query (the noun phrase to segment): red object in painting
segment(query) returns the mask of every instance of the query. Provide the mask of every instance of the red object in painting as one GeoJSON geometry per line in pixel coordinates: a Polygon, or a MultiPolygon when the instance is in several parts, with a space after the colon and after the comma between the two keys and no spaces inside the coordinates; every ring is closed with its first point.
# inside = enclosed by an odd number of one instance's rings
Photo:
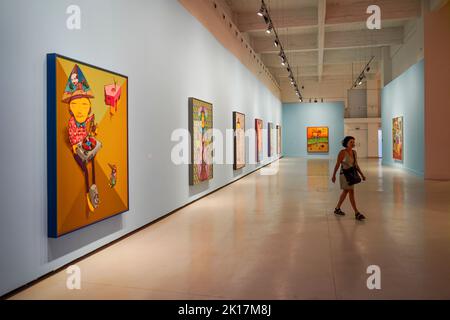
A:
{"type": "Polygon", "coordinates": [[[120,86],[116,84],[113,84],[105,86],[105,104],[111,107],[111,111],[110,109],[111,114],[113,114],[117,112],[117,106],[121,96],[121,86],[120,86]]]}
{"type": "Polygon", "coordinates": [[[97,142],[95,138],[89,136],[83,141],[82,146],[82,148],[86,151],[90,151],[94,150],[97,145],[97,142]]]}

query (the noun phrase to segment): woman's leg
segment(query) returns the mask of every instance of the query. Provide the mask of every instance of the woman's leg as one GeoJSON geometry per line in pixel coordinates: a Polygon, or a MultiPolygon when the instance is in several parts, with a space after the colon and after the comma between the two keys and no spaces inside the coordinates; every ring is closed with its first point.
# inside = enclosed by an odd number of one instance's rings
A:
{"type": "Polygon", "coordinates": [[[354,210],[355,214],[359,213],[359,212],[356,205],[355,196],[354,190],[349,190],[349,194],[350,200],[352,207],[354,210]]]}
{"type": "Polygon", "coordinates": [[[350,192],[347,190],[343,190],[342,192],[337,206],[336,209],[340,209],[347,196],[347,194],[350,192]]]}

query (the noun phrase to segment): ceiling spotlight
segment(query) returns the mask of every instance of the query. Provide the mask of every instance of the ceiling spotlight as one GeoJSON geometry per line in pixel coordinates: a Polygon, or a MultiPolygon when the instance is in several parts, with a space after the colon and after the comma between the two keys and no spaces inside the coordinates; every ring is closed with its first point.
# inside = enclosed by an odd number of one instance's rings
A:
{"type": "Polygon", "coordinates": [[[278,48],[280,44],[278,40],[275,40],[274,43],[275,47],[277,47],[278,48]]]}
{"type": "Polygon", "coordinates": [[[364,73],[363,75],[360,76],[358,80],[358,85],[362,85],[363,81],[365,77],[364,73]]]}
{"type": "Polygon", "coordinates": [[[283,51],[280,51],[279,56],[282,61],[285,60],[285,56],[283,51]]]}
{"type": "Polygon", "coordinates": [[[272,25],[269,24],[269,25],[266,31],[267,34],[271,34],[273,29],[272,25]]]}
{"type": "Polygon", "coordinates": [[[372,57],[369,61],[364,67],[359,75],[355,80],[351,88],[351,89],[356,88],[361,85],[363,84],[364,79],[367,79],[366,72],[370,72],[371,68],[370,64],[375,58],[375,56],[372,56],[372,57]]]}
{"type": "Polygon", "coordinates": [[[269,24],[270,22],[270,20],[267,14],[264,14],[263,17],[266,24],[269,24]]]}
{"type": "Polygon", "coordinates": [[[263,17],[265,13],[265,10],[263,6],[262,5],[258,13],[257,14],[258,16],[263,17]]]}

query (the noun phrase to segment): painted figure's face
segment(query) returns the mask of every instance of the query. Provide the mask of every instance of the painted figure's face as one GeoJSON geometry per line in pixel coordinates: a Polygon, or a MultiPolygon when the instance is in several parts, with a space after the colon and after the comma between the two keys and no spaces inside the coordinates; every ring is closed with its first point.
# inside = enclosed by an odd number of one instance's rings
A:
{"type": "Polygon", "coordinates": [[[71,76],[71,80],[74,85],[77,85],[79,81],[78,80],[78,75],[76,74],[72,74],[71,76]]]}
{"type": "Polygon", "coordinates": [[[75,99],[70,102],[70,110],[73,115],[78,123],[84,123],[88,117],[90,112],[91,106],[90,100],[87,98],[78,98],[80,99],[75,99]]]}
{"type": "Polygon", "coordinates": [[[351,139],[348,143],[348,147],[350,148],[354,148],[356,146],[355,139],[351,139]]]}

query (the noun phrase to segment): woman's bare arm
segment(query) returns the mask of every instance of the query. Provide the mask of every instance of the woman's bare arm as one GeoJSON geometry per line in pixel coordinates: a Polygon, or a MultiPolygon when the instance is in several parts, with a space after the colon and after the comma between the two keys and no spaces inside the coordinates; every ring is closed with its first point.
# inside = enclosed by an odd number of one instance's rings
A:
{"type": "Polygon", "coordinates": [[[343,151],[341,151],[338,156],[336,164],[334,170],[333,175],[333,179],[332,179],[334,183],[335,177],[336,179],[336,174],[339,169],[340,166],[345,156],[345,155],[343,151]]]}

